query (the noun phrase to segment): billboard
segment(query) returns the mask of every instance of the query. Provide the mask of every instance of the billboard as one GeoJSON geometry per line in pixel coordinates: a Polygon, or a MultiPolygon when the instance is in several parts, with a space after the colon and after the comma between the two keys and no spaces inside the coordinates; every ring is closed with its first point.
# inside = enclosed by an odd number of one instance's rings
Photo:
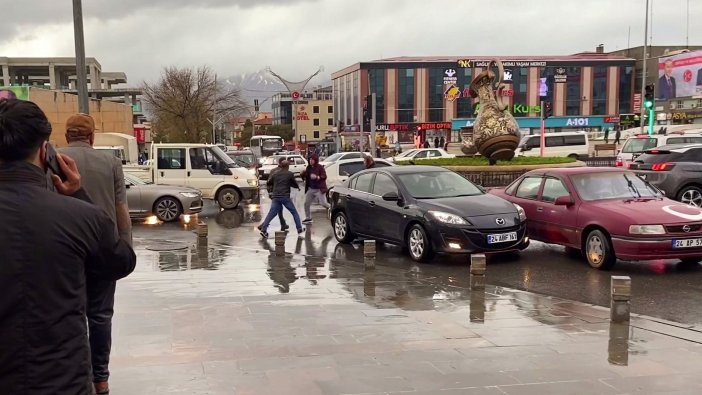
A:
{"type": "Polygon", "coordinates": [[[29,87],[25,86],[0,86],[0,100],[5,99],[9,99],[14,98],[22,100],[29,100],[29,87]]]}
{"type": "Polygon", "coordinates": [[[658,59],[659,65],[658,81],[656,89],[656,99],[667,100],[676,98],[702,95],[702,51],[695,51],[658,59]]]}

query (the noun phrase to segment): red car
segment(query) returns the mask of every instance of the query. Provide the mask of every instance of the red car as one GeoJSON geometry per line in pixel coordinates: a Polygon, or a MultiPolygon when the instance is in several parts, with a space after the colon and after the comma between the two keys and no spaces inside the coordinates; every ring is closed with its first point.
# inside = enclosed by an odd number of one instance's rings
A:
{"type": "Polygon", "coordinates": [[[492,193],[520,206],[525,210],[530,238],[552,244],[564,245],[571,253],[581,251],[591,266],[598,269],[610,269],[618,259],[629,261],[678,258],[684,263],[697,264],[702,258],[702,209],[690,206],[665,198],[661,192],[631,172],[615,168],[583,168],[535,170],[525,174],[504,189],[494,189],[492,193]]]}

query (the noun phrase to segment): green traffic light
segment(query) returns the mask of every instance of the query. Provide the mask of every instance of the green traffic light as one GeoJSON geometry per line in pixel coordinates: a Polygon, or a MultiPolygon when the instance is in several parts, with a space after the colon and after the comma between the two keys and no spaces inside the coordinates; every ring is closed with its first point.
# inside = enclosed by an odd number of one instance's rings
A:
{"type": "Polygon", "coordinates": [[[653,106],[653,102],[651,101],[645,101],[644,104],[644,106],[648,109],[652,108],[653,106]]]}

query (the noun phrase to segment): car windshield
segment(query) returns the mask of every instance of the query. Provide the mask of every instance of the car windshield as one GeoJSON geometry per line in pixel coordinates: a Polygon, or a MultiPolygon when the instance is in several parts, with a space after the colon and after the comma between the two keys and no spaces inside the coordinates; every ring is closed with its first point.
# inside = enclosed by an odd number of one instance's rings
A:
{"type": "Polygon", "coordinates": [[[277,165],[280,157],[276,156],[274,156],[270,157],[264,158],[261,164],[264,165],[277,165]]]}
{"type": "Polygon", "coordinates": [[[145,185],[150,184],[150,183],[136,177],[126,174],[124,176],[127,183],[127,184],[138,185],[145,185]]]}
{"type": "Polygon", "coordinates": [[[634,137],[627,140],[622,149],[622,153],[639,153],[656,147],[657,143],[657,138],[638,138],[634,137]]]}
{"type": "Polygon", "coordinates": [[[403,174],[398,176],[400,181],[408,191],[413,198],[420,199],[432,199],[479,195],[484,193],[478,187],[466,179],[456,173],[449,171],[436,171],[423,173],[403,174]]]}
{"type": "Polygon", "coordinates": [[[662,196],[658,191],[633,173],[627,172],[604,172],[600,173],[595,173],[575,175],[571,178],[580,198],[585,201],[592,201],[612,199],[647,198],[656,198],[662,196]]]}
{"type": "Polygon", "coordinates": [[[253,163],[254,163],[254,155],[251,153],[238,153],[228,152],[227,155],[240,165],[249,166],[253,163]]]}
{"type": "Polygon", "coordinates": [[[337,161],[343,156],[343,153],[336,153],[324,159],[324,162],[329,162],[329,163],[337,161]]]}
{"type": "Polygon", "coordinates": [[[262,139],[261,144],[264,149],[281,149],[282,147],[282,140],[280,139],[262,139]]]}
{"type": "Polygon", "coordinates": [[[405,157],[417,151],[417,149],[412,149],[408,151],[406,151],[396,156],[397,157],[405,157]]]}

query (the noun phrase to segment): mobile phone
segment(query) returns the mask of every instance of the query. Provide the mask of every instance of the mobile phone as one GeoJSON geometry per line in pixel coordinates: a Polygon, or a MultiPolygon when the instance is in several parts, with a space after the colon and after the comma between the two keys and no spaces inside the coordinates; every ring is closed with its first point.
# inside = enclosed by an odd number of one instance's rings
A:
{"type": "Polygon", "coordinates": [[[58,154],[52,145],[49,142],[47,145],[46,164],[49,169],[53,174],[58,175],[65,182],[66,178],[61,168],[57,158],[58,154]]]}

